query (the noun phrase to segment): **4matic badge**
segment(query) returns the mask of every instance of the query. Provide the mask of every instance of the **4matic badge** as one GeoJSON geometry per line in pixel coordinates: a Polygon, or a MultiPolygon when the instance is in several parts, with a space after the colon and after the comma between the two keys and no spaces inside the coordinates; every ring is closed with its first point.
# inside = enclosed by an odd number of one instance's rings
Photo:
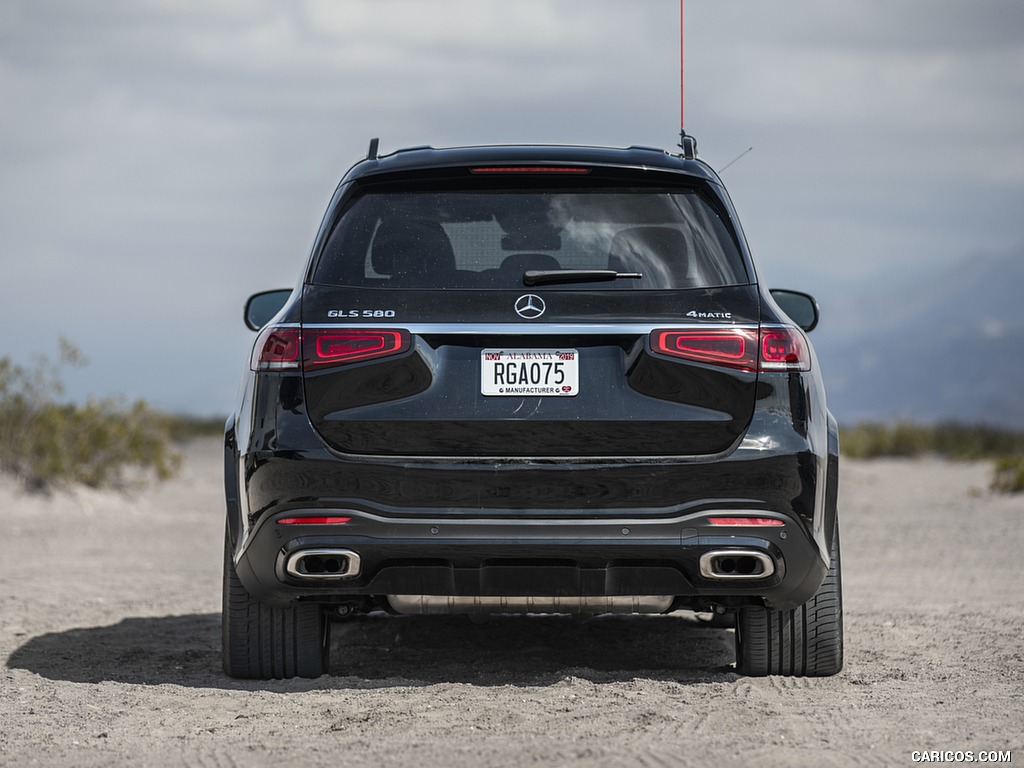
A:
{"type": "Polygon", "coordinates": [[[701,312],[692,310],[685,315],[688,317],[703,319],[714,319],[731,320],[733,315],[729,312],[701,312]]]}

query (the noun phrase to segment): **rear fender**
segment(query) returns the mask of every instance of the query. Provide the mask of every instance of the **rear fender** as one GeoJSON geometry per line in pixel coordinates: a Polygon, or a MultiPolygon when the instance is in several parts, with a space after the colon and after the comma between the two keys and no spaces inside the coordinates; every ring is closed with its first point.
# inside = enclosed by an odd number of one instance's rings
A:
{"type": "Polygon", "coordinates": [[[239,498],[238,465],[238,450],[235,429],[235,416],[231,415],[225,425],[224,454],[224,479],[226,510],[227,530],[232,549],[235,549],[242,535],[243,526],[239,498]]]}

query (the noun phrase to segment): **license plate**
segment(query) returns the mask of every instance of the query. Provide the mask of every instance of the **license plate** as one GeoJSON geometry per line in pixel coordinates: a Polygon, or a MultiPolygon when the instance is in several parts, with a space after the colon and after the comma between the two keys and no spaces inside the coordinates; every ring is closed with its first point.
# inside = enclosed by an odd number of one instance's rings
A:
{"type": "Polygon", "coordinates": [[[575,396],[579,389],[579,352],[574,349],[508,350],[486,349],[481,352],[481,394],[488,396],[575,396]]]}

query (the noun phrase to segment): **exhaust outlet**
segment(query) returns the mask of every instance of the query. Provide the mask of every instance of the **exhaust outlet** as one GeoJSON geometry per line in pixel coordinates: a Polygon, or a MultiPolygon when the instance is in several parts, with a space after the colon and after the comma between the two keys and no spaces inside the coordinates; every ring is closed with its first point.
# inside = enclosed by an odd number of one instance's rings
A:
{"type": "Polygon", "coordinates": [[[301,549],[288,554],[285,559],[284,570],[290,577],[306,580],[323,580],[352,578],[359,575],[361,567],[360,557],[356,552],[345,549],[301,549]]]}
{"type": "Polygon", "coordinates": [[[767,553],[756,550],[720,550],[705,553],[700,557],[699,564],[700,573],[704,578],[718,580],[754,580],[767,578],[776,571],[774,560],[767,553]]]}

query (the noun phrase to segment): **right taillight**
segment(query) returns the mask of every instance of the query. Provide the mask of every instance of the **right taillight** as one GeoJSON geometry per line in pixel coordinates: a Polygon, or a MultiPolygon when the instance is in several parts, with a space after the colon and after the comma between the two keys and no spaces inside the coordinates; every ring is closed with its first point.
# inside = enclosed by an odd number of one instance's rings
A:
{"type": "Polygon", "coordinates": [[[250,368],[254,371],[310,371],[398,354],[407,350],[410,345],[410,334],[403,329],[323,328],[305,328],[272,326],[263,330],[254,347],[250,368]]]}
{"type": "Polygon", "coordinates": [[[763,371],[809,371],[811,366],[810,352],[805,338],[802,332],[794,327],[784,326],[770,326],[761,328],[759,369],[763,371]]]}
{"type": "Polygon", "coordinates": [[[695,328],[693,329],[662,329],[653,331],[650,338],[653,351],[663,354],[699,362],[751,371],[756,369],[757,330],[746,328],[713,328],[705,329],[695,328]]]}
{"type": "Polygon", "coordinates": [[[810,355],[806,340],[800,330],[787,326],[767,326],[760,328],[719,328],[657,329],[650,334],[651,347],[653,352],[698,362],[749,371],[806,371],[810,369],[810,355]]]}

